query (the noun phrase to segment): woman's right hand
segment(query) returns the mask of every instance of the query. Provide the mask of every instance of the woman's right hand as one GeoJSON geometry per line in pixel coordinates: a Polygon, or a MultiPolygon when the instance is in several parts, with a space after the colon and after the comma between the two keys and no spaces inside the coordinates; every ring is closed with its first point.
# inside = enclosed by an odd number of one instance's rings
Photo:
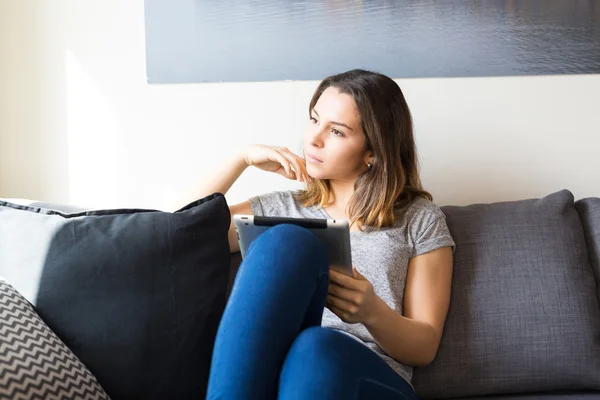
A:
{"type": "Polygon", "coordinates": [[[276,173],[286,178],[303,182],[310,182],[311,179],[306,170],[306,161],[299,156],[291,152],[289,148],[257,144],[259,145],[250,145],[245,148],[243,152],[244,160],[248,166],[254,166],[262,170],[276,173]]]}

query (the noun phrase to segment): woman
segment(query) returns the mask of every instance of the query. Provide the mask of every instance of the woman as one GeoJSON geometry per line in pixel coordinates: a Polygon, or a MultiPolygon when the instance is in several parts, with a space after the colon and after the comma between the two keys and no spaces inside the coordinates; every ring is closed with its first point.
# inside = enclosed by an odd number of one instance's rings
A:
{"type": "MultiPolygon", "coordinates": [[[[362,70],[353,70],[326,78],[319,85],[310,103],[303,158],[285,148],[261,145],[249,146],[226,163],[214,182],[205,187],[202,194],[225,193],[247,167],[252,166],[306,183],[306,189],[298,192],[272,192],[230,207],[231,213],[293,217],[347,219],[350,223],[353,269],[353,277],[329,269],[323,245],[311,232],[297,226],[281,225],[269,229],[254,242],[241,266],[219,328],[215,344],[207,398],[212,399],[417,399],[410,382],[413,366],[425,366],[433,360],[437,352],[449,304],[454,243],[447,227],[444,215],[421,186],[410,111],[399,87],[393,80],[381,74],[362,70]]],[[[233,225],[228,232],[231,252],[240,250],[233,225]]]]}

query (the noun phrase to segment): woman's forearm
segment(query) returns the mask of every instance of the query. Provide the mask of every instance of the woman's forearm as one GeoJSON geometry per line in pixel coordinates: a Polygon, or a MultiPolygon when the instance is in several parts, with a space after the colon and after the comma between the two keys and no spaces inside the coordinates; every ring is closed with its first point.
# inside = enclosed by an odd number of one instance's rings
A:
{"type": "Polygon", "coordinates": [[[216,192],[221,193],[225,195],[248,166],[242,152],[236,152],[210,173],[211,178],[208,179],[205,184],[200,187],[198,193],[199,198],[207,196],[216,192]]]}
{"type": "Polygon", "coordinates": [[[430,363],[434,358],[437,351],[437,343],[435,330],[432,326],[426,323],[406,318],[390,308],[384,301],[379,298],[376,311],[372,314],[372,318],[364,324],[367,329],[382,349],[393,358],[397,361],[404,364],[421,367],[430,363]]]}

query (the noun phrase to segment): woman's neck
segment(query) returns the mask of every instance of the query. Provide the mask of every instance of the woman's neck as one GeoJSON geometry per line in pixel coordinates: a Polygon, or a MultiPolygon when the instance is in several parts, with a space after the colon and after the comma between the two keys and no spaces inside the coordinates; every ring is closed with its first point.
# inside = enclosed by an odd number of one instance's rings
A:
{"type": "Polygon", "coordinates": [[[354,181],[349,181],[329,180],[330,186],[333,196],[334,202],[330,206],[324,207],[330,215],[335,218],[339,218],[348,219],[348,210],[347,210],[349,202],[354,192],[354,181]]]}

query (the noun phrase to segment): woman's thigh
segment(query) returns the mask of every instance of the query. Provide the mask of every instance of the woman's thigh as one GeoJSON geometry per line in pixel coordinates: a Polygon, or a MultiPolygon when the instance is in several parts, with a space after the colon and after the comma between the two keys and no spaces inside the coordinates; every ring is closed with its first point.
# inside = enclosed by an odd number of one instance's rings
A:
{"type": "Polygon", "coordinates": [[[373,398],[384,399],[418,399],[412,387],[385,362],[381,357],[361,343],[343,333],[323,327],[313,327],[305,330],[297,337],[286,358],[280,375],[279,399],[369,399],[373,398]]]}
{"type": "Polygon", "coordinates": [[[321,241],[308,230],[294,225],[278,225],[263,233],[253,244],[240,268],[226,308],[221,319],[213,351],[207,399],[276,399],[280,368],[289,350],[300,332],[307,327],[320,325],[328,287],[328,261],[326,251],[321,241]]]}

